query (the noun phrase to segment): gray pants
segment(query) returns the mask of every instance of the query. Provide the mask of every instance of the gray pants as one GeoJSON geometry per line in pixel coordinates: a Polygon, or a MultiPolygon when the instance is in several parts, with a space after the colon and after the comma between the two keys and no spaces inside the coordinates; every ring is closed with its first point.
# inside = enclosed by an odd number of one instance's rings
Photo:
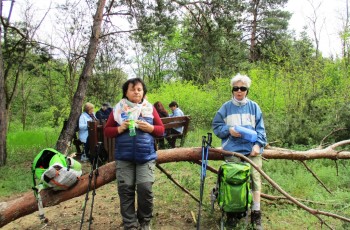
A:
{"type": "Polygon", "coordinates": [[[144,164],[137,164],[132,162],[122,161],[117,161],[117,169],[116,174],[118,185],[118,192],[120,200],[120,208],[124,226],[124,229],[128,229],[137,228],[139,224],[150,221],[152,217],[153,207],[153,196],[152,187],[154,180],[155,161],[151,161],[144,164]],[[135,190],[137,195],[137,212],[135,205],[135,190]]]}

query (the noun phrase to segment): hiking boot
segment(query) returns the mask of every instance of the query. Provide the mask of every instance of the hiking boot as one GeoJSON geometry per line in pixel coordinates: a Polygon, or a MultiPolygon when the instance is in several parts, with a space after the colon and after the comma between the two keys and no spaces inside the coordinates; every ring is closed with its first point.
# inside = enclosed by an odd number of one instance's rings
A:
{"type": "Polygon", "coordinates": [[[251,216],[251,223],[253,227],[253,229],[258,230],[263,230],[263,228],[261,222],[261,211],[253,210],[252,209],[251,216]]]}
{"type": "Polygon", "coordinates": [[[236,218],[232,217],[228,217],[225,224],[225,229],[230,230],[234,229],[237,225],[238,221],[236,218]]]}
{"type": "Polygon", "coordinates": [[[87,157],[85,153],[81,155],[81,159],[79,159],[83,162],[89,161],[89,158],[87,157]]]}
{"type": "Polygon", "coordinates": [[[123,230],[138,230],[140,229],[136,226],[130,225],[132,226],[125,226],[125,224],[123,230]]]}
{"type": "Polygon", "coordinates": [[[151,230],[150,226],[150,222],[143,222],[140,227],[141,230],[151,230]]]}

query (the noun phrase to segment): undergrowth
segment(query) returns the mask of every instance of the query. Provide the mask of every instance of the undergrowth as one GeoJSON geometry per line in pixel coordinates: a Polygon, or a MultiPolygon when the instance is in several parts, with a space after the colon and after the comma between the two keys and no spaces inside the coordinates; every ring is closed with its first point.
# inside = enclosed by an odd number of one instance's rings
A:
{"type": "MultiPolygon", "coordinates": [[[[274,160],[270,159],[263,162],[263,171],[286,192],[304,204],[312,208],[348,217],[350,216],[350,199],[349,195],[350,189],[350,180],[348,173],[350,162],[346,160],[331,161],[326,159],[312,160],[305,162],[308,166],[318,177],[330,192],[325,189],[321,184],[299,161],[287,160],[274,160]]],[[[39,153],[42,148],[53,147],[58,136],[58,131],[53,129],[39,129],[22,132],[10,132],[7,139],[8,158],[7,165],[0,168],[0,200],[6,200],[11,196],[30,191],[32,186],[31,165],[35,155],[39,153]]],[[[274,201],[262,199],[263,224],[265,229],[321,229],[321,223],[317,218],[285,199],[279,199],[274,201]]],[[[171,217],[171,212],[186,212],[185,216],[190,214],[197,217],[198,203],[168,179],[164,174],[157,170],[154,190],[156,202],[161,208],[155,210],[171,217]]],[[[160,164],[174,179],[196,197],[199,197],[200,177],[200,165],[186,162],[160,164]]],[[[217,229],[221,213],[217,205],[212,209],[209,196],[211,189],[215,186],[217,175],[208,171],[205,181],[201,221],[202,226],[206,226],[206,229],[217,229]]],[[[201,139],[203,135],[207,136],[208,130],[192,129],[188,134],[184,147],[201,147],[201,139]]],[[[319,216],[335,229],[350,229],[350,224],[330,217],[319,216]]],[[[273,187],[263,178],[263,193],[275,196],[284,196],[273,187]]],[[[208,166],[218,169],[222,161],[209,161],[208,166]]],[[[212,147],[220,147],[220,140],[213,135],[212,147]]]]}

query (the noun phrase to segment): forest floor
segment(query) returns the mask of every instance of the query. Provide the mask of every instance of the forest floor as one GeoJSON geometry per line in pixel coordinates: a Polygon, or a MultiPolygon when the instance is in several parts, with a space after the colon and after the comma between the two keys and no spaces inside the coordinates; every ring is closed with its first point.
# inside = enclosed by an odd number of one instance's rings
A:
{"type": "MultiPolygon", "coordinates": [[[[38,211],[13,221],[2,228],[3,230],[24,229],[31,229],[35,230],[44,229],[58,229],[62,230],[75,229],[80,229],[82,214],[82,208],[85,201],[86,193],[84,195],[71,199],[54,206],[44,208],[45,216],[48,220],[48,223],[44,224],[39,220],[38,211]]],[[[192,198],[181,192],[179,192],[173,202],[166,201],[162,198],[164,191],[158,191],[155,188],[155,193],[153,218],[151,223],[152,229],[168,230],[175,229],[195,229],[196,227],[193,219],[193,215],[197,216],[198,209],[198,205],[192,198]]],[[[119,206],[119,198],[115,181],[112,182],[97,189],[94,199],[92,215],[93,219],[90,229],[123,229],[119,206]]],[[[157,169],[156,174],[161,179],[156,181],[154,187],[159,187],[169,186],[170,192],[174,190],[173,184],[168,180],[157,169]]],[[[89,221],[92,197],[92,192],[90,192],[86,207],[82,229],[89,229],[89,221]]],[[[84,173],[89,173],[91,169],[90,163],[82,163],[84,173]]],[[[11,200],[21,195],[17,195],[6,198],[6,200],[11,200]]],[[[176,188],[176,190],[181,190],[176,188]]]]}
{"type": "MultiPolygon", "coordinates": [[[[155,230],[196,229],[195,219],[197,219],[198,211],[198,202],[185,193],[171,181],[159,170],[155,169],[156,180],[153,187],[154,195],[154,205],[153,218],[151,222],[151,227],[155,230]]],[[[37,211],[13,221],[1,228],[3,230],[64,230],[89,229],[89,219],[91,211],[92,192],[90,192],[86,207],[82,229],[80,228],[83,210],[86,194],[84,194],[51,207],[45,207],[45,216],[48,220],[48,223],[44,224],[40,222],[37,211]]],[[[319,219],[308,213],[304,210],[293,205],[289,202],[262,200],[263,214],[263,225],[265,230],[303,229],[314,230],[323,229],[322,225],[319,219]]],[[[92,214],[93,220],[90,229],[123,229],[119,206],[119,197],[117,191],[116,181],[112,181],[96,190],[92,214]]],[[[196,197],[199,198],[200,166],[189,162],[173,162],[162,165],[173,178],[196,197]]],[[[217,179],[217,175],[208,171],[205,182],[205,186],[203,196],[203,203],[201,211],[201,230],[218,230],[221,213],[216,203],[213,211],[211,208],[209,195],[211,190],[215,185],[217,179]]],[[[327,200],[331,199],[326,197],[320,205],[309,203],[312,207],[334,213],[338,213],[342,216],[347,216],[348,205],[343,205],[334,201],[326,206],[327,200]]],[[[335,229],[350,229],[350,224],[326,216],[322,216],[323,220],[335,229]]],[[[251,229],[247,224],[250,218],[243,218],[238,229],[251,229]]],[[[90,173],[92,166],[88,163],[82,163],[84,175],[90,173]]],[[[19,197],[22,194],[15,194],[8,197],[0,197],[1,201],[9,201],[19,197]]],[[[349,196],[345,194],[343,199],[345,203],[349,196]]],[[[211,166],[218,167],[213,163],[221,163],[219,162],[210,162],[211,166]]],[[[270,189],[265,182],[265,190],[270,189]]],[[[29,168],[32,162],[28,162],[29,168]]],[[[331,196],[332,200],[336,199],[331,196]]]]}

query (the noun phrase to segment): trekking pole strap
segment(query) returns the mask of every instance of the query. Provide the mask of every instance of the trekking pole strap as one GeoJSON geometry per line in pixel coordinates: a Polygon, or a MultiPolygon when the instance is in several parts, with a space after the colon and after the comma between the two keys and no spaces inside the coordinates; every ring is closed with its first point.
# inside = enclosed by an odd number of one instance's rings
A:
{"type": "Polygon", "coordinates": [[[99,159],[99,155],[101,154],[102,148],[102,142],[98,142],[98,143],[96,146],[96,156],[95,156],[93,161],[94,177],[94,184],[92,192],[92,197],[91,202],[90,213],[88,229],[90,230],[93,218],[92,217],[94,205],[94,200],[96,193],[96,188],[97,176],[99,175],[98,168],[99,167],[98,163],[99,159]]]}

